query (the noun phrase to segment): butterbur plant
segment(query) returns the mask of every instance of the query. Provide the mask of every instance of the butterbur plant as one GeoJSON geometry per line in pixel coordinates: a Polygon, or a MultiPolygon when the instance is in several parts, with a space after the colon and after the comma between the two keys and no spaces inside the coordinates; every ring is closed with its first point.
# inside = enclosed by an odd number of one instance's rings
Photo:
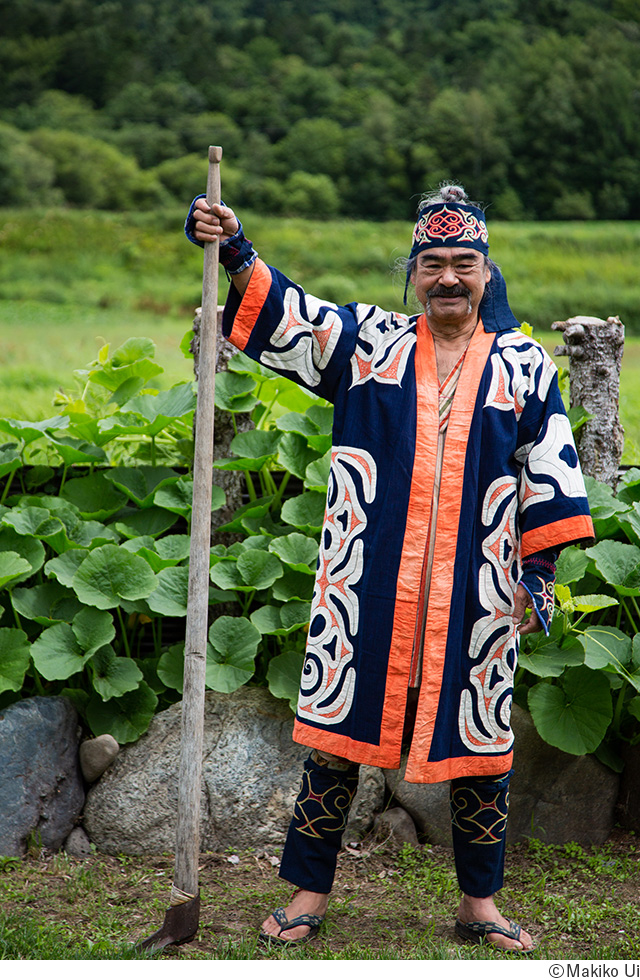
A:
{"type": "MultiPolygon", "coordinates": [[[[56,394],[60,414],[41,422],[0,419],[6,441],[0,450],[0,475],[3,479],[0,513],[0,707],[24,696],[61,694],[70,697],[92,734],[110,733],[121,743],[135,741],[146,729],[155,713],[181,697],[184,659],[184,621],[187,610],[192,481],[189,470],[195,393],[190,381],[163,392],[150,387],[160,370],[153,363],[153,344],[145,339],[132,339],[111,355],[105,346],[88,370],[75,373],[76,392],[56,394]]],[[[215,465],[245,473],[248,499],[217,536],[232,543],[216,543],[211,550],[211,623],[208,636],[206,682],[209,689],[228,693],[249,682],[268,686],[274,695],[292,703],[296,697],[308,622],[328,472],[332,412],[330,406],[238,355],[216,381],[216,402],[234,418],[251,414],[255,429],[237,433],[231,444],[232,457],[215,465]]],[[[225,504],[225,492],[213,485],[212,510],[225,504]]]]}
{"type": "Polygon", "coordinates": [[[530,709],[537,730],[547,742],[571,754],[595,753],[600,760],[619,772],[623,766],[621,754],[624,744],[640,744],[640,528],[640,469],[626,471],[615,495],[609,486],[585,478],[597,538],[595,545],[583,549],[573,546],[562,551],[557,566],[556,609],[549,638],[541,634],[529,636],[522,645],[516,677],[516,700],[530,709]]]}

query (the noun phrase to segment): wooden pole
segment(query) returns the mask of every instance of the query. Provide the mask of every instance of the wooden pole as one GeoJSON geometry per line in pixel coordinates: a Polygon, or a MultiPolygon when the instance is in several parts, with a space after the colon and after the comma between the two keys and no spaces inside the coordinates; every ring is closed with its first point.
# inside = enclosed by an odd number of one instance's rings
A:
{"type": "MultiPolygon", "coordinates": [[[[181,743],[178,790],[175,863],[170,907],[167,911],[163,927],[140,944],[141,948],[158,949],[171,944],[177,945],[194,938],[198,928],[200,903],[198,870],[200,843],[200,808],[204,723],[204,707],[208,612],[214,418],[219,241],[204,244],[203,296],[200,331],[200,359],[196,410],[191,535],[181,726],[181,743]]],[[[210,146],[207,197],[209,205],[220,202],[220,173],[221,147],[210,146]]]]}
{"type": "MultiPolygon", "coordinates": [[[[218,288],[218,256],[219,244],[217,240],[211,243],[205,243],[200,345],[200,364],[196,413],[188,603],[185,644],[184,679],[182,706],[182,726],[174,882],[175,887],[190,897],[196,897],[198,890],[198,878],[201,778],[203,746],[205,678],[208,621],[209,569],[210,550],[216,342],[218,288]]],[[[207,198],[209,205],[220,202],[220,164],[222,148],[211,146],[209,150],[209,164],[207,198]]]]}

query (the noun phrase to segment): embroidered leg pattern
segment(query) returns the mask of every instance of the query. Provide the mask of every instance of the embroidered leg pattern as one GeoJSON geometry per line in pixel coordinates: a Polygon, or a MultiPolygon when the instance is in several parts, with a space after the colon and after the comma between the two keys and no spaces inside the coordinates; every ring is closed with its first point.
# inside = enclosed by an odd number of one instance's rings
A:
{"type": "Polygon", "coordinates": [[[463,893],[472,897],[482,898],[491,896],[502,887],[503,877],[510,780],[513,770],[498,776],[459,778],[451,781],[450,796],[453,844],[456,870],[459,884],[463,893]]]}
{"type": "Polygon", "coordinates": [[[304,764],[301,789],[295,804],[293,817],[289,829],[279,871],[280,876],[300,888],[328,895],[333,885],[337,860],[352,801],[357,789],[359,769],[358,764],[326,762],[314,749],[304,764]]]}

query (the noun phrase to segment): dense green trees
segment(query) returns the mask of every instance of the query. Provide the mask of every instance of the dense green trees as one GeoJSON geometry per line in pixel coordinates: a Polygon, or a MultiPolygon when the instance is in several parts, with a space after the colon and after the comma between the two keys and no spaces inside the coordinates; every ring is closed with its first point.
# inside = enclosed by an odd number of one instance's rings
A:
{"type": "Polygon", "coordinates": [[[502,218],[640,218],[640,9],[636,0],[379,0],[364,4],[351,0],[107,0],[5,0],[0,7],[0,180],[4,204],[21,203],[28,193],[81,206],[124,208],[190,195],[203,187],[207,145],[224,145],[225,188],[232,190],[235,204],[292,213],[410,218],[420,192],[448,177],[464,182],[472,196],[491,206],[490,215],[502,218]]]}

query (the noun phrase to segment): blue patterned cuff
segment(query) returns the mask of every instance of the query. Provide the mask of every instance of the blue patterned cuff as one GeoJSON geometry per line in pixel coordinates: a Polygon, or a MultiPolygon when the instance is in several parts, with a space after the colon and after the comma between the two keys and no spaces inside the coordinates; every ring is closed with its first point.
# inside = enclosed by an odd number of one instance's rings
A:
{"type": "Polygon", "coordinates": [[[549,550],[533,554],[524,559],[522,564],[523,570],[522,577],[520,582],[524,587],[532,599],[533,606],[542,624],[545,634],[548,635],[553,614],[554,604],[555,577],[557,553],[553,548],[549,550]]]}

